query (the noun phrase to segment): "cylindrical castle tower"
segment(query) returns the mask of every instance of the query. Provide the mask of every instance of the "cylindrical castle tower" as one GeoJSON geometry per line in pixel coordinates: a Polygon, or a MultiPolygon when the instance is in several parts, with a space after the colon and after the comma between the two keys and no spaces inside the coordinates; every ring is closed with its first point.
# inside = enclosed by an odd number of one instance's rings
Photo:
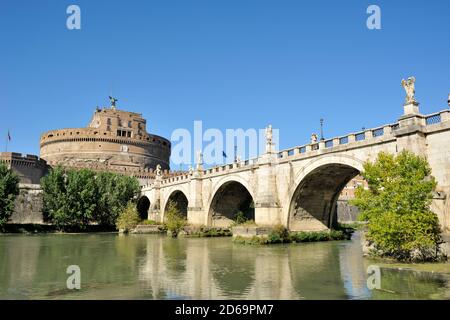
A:
{"type": "Polygon", "coordinates": [[[137,171],[153,169],[159,164],[163,170],[169,168],[169,162],[171,146],[169,140],[159,136],[147,133],[146,128],[146,121],[141,114],[115,109],[115,99],[111,108],[97,108],[88,127],[82,128],[51,130],[41,135],[40,142],[40,156],[48,162],[51,166],[58,165],[69,167],[83,167],[95,169],[103,169],[117,171],[137,171]]]}

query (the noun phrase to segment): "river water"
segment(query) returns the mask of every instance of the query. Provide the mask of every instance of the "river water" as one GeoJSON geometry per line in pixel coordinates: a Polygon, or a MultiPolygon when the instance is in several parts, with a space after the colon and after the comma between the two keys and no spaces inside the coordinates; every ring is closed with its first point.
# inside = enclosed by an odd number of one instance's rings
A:
{"type": "Polygon", "coordinates": [[[358,233],[349,241],[263,246],[233,244],[230,238],[186,238],[174,239],[159,235],[75,234],[53,234],[21,235],[5,234],[0,236],[0,299],[450,299],[450,263],[434,265],[441,272],[415,271],[413,265],[404,265],[400,269],[363,258],[358,233]],[[66,280],[71,275],[66,272],[68,265],[78,265],[81,271],[81,290],[67,290],[66,280]],[[379,277],[373,282],[376,273],[368,274],[368,270],[379,268],[379,277]]]}

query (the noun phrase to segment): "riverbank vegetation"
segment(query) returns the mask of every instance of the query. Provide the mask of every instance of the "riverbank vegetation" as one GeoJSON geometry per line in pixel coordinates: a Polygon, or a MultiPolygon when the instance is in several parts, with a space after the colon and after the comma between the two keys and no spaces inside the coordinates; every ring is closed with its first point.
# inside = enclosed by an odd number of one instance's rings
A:
{"type": "Polygon", "coordinates": [[[116,228],[121,232],[127,233],[128,232],[135,228],[140,222],[141,224],[141,219],[138,212],[135,204],[131,202],[129,202],[119,215],[116,222],[116,228]]]}
{"type": "Polygon", "coordinates": [[[361,210],[360,219],[367,222],[367,232],[366,236],[371,254],[375,256],[391,258],[401,261],[434,261],[446,258],[439,248],[442,242],[438,217],[430,209],[431,202],[436,185],[436,181],[431,175],[431,169],[426,159],[403,150],[398,156],[384,153],[380,153],[374,163],[368,162],[364,163],[364,170],[361,174],[368,183],[368,190],[360,187],[356,190],[355,199],[350,202],[361,210]]]}
{"type": "Polygon", "coordinates": [[[86,230],[87,226],[94,224],[113,229],[120,214],[139,191],[139,184],[136,178],[109,172],[96,172],[88,169],[72,170],[67,170],[61,167],[57,167],[50,170],[49,174],[41,179],[41,183],[43,190],[43,211],[44,219],[48,222],[55,225],[57,229],[65,231],[78,230],[86,230]]]}
{"type": "Polygon", "coordinates": [[[165,220],[164,225],[167,230],[172,237],[177,237],[179,233],[182,229],[184,227],[188,224],[186,219],[181,213],[176,206],[176,205],[173,201],[169,201],[165,215],[165,220]]]}
{"type": "Polygon", "coordinates": [[[0,229],[3,229],[3,227],[7,222],[14,211],[14,202],[16,198],[19,193],[19,179],[17,175],[10,169],[7,166],[3,161],[0,161],[0,229]]]}
{"type": "Polygon", "coordinates": [[[318,231],[313,231],[307,232],[303,231],[299,232],[292,232],[288,231],[286,227],[280,225],[273,228],[268,235],[264,235],[249,237],[237,236],[232,240],[236,243],[247,244],[256,244],[260,245],[286,243],[290,243],[313,242],[323,241],[344,240],[350,239],[352,233],[345,232],[342,230],[318,231]]]}
{"type": "Polygon", "coordinates": [[[211,227],[201,226],[203,227],[185,228],[184,229],[185,233],[186,231],[186,236],[191,237],[228,237],[232,236],[232,231],[228,228],[221,228],[211,227]]]}

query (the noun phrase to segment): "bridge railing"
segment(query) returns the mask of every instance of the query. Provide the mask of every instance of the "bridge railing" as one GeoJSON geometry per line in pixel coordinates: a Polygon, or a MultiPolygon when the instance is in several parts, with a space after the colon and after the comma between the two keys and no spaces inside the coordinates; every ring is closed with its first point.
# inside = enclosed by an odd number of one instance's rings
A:
{"type": "MultiPolygon", "coordinates": [[[[329,149],[343,145],[377,139],[392,136],[400,127],[399,122],[356,132],[341,136],[336,137],[315,143],[311,143],[283,150],[278,152],[276,156],[280,159],[283,159],[301,154],[303,154],[321,149],[329,149]]],[[[253,158],[229,164],[220,165],[205,169],[202,171],[203,175],[212,175],[231,170],[235,170],[252,166],[257,164],[259,158],[253,158]]],[[[442,111],[426,115],[420,115],[423,119],[423,125],[428,126],[435,125],[444,122],[450,121],[450,108],[442,111]]],[[[171,174],[173,175],[163,179],[161,184],[167,184],[177,182],[181,182],[190,179],[191,175],[189,172],[179,172],[171,174]]]]}
{"type": "Polygon", "coordinates": [[[286,158],[297,154],[301,154],[321,149],[329,149],[341,145],[345,145],[350,143],[355,142],[363,141],[371,139],[375,139],[383,136],[393,134],[391,133],[399,128],[398,123],[387,125],[353,133],[343,136],[341,136],[321,141],[318,143],[312,143],[280,151],[278,154],[278,158],[286,158]]]}
{"type": "Polygon", "coordinates": [[[442,122],[442,118],[441,113],[443,112],[438,112],[440,113],[436,113],[428,115],[425,117],[425,121],[426,125],[428,125],[437,124],[442,122]]]}
{"type": "MultiPolygon", "coordinates": [[[[325,140],[318,143],[312,143],[283,150],[278,152],[278,158],[282,159],[296,155],[301,154],[320,149],[327,149],[350,143],[369,140],[391,135],[400,128],[399,122],[353,133],[346,135],[325,140]]],[[[450,110],[448,109],[439,112],[422,116],[424,120],[424,125],[434,125],[446,121],[450,121],[450,110]]]]}
{"type": "MultiPolygon", "coordinates": [[[[254,158],[235,162],[216,166],[202,170],[202,175],[209,175],[227,171],[235,169],[239,169],[254,165],[258,163],[258,158],[254,158]]],[[[184,172],[178,172],[169,177],[166,177],[161,180],[161,184],[167,184],[181,182],[188,180],[192,177],[193,173],[186,171],[184,172]]]]}

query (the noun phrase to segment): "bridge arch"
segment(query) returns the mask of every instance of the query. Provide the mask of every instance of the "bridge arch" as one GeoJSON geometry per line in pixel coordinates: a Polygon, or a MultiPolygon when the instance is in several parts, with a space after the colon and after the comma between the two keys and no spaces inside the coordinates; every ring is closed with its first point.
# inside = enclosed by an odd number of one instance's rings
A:
{"type": "Polygon", "coordinates": [[[335,225],[337,221],[336,214],[336,202],[342,190],[348,182],[363,170],[363,161],[351,156],[345,155],[328,155],[315,159],[306,164],[296,175],[294,185],[288,192],[289,198],[285,200],[288,205],[284,213],[284,218],[289,229],[293,231],[314,231],[325,230],[335,225]]]}
{"type": "Polygon", "coordinates": [[[136,208],[141,219],[144,220],[148,219],[148,215],[151,203],[148,197],[144,195],[142,195],[138,200],[136,204],[136,208]]]}
{"type": "Polygon", "coordinates": [[[211,197],[208,208],[208,226],[228,228],[234,221],[236,215],[240,210],[248,220],[255,220],[254,197],[254,193],[246,180],[238,176],[234,175],[219,180],[212,189],[211,197]]]}
{"type": "Polygon", "coordinates": [[[172,201],[181,214],[187,218],[187,214],[189,202],[188,193],[183,189],[185,188],[177,188],[170,191],[165,199],[165,200],[162,207],[163,211],[163,216],[162,218],[164,222],[165,217],[168,207],[170,201],[172,201]]]}

